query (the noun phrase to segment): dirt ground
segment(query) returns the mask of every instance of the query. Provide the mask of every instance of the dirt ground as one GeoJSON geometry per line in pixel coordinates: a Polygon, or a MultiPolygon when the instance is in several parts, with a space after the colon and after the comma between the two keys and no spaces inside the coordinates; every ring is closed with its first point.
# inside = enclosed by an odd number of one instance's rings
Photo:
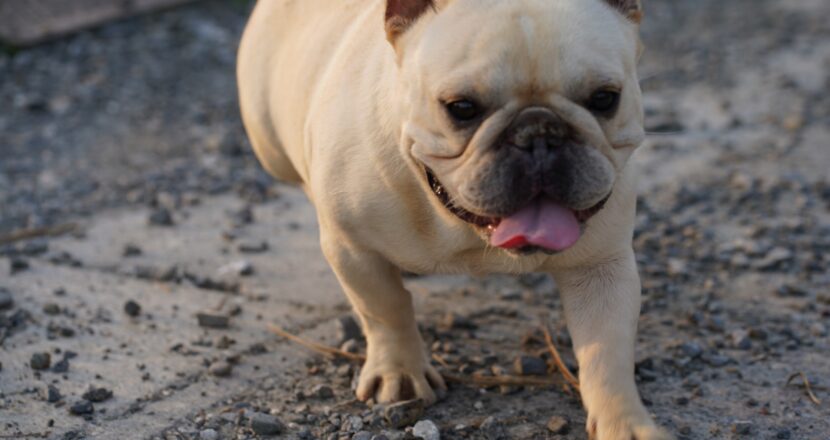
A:
{"type": "MultiPolygon", "coordinates": [[[[561,386],[484,388],[454,383],[447,398],[431,408],[370,408],[353,400],[351,385],[357,366],[323,358],[267,332],[270,322],[315,341],[361,351],[361,337],[350,324],[348,305],[319,250],[313,209],[298,190],[272,181],[258,166],[247,145],[235,104],[234,53],[247,13],[247,2],[210,1],[115,23],[34,48],[0,51],[0,237],[38,227],[75,228],[59,236],[0,242],[0,438],[99,439],[375,439],[430,438],[433,424],[443,439],[586,439],[579,399],[561,386]]],[[[637,380],[644,399],[658,421],[682,439],[830,439],[830,94],[830,3],[824,0],[648,0],[643,33],[647,49],[641,64],[649,138],[636,157],[643,179],[635,244],[645,287],[637,357],[637,380]]],[[[547,323],[570,366],[575,368],[555,286],[545,275],[494,277],[409,276],[424,334],[444,371],[461,376],[515,374],[517,359],[528,368],[550,360],[538,327],[547,323]]]]}

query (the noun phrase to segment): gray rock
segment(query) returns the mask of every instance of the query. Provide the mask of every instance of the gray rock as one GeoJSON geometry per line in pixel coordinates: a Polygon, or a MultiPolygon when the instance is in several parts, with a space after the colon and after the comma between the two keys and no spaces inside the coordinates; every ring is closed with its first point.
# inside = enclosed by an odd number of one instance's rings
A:
{"type": "Polygon", "coordinates": [[[373,439],[373,435],[371,432],[365,431],[361,431],[356,433],[352,436],[351,440],[371,440],[373,439]]]}
{"type": "Polygon", "coordinates": [[[232,371],[233,367],[229,362],[222,360],[212,363],[209,367],[209,371],[211,375],[218,377],[226,377],[230,375],[232,371]]]}
{"type": "Polygon", "coordinates": [[[88,401],[97,403],[105,401],[113,397],[113,392],[105,388],[99,387],[100,388],[90,387],[82,396],[83,399],[88,401]]]}
{"type": "Polygon", "coordinates": [[[314,397],[322,399],[329,399],[334,397],[334,391],[329,385],[320,384],[315,386],[311,389],[309,393],[309,397],[314,397]]]}
{"type": "Polygon", "coordinates": [[[44,397],[46,401],[50,403],[54,403],[60,401],[63,397],[60,392],[58,388],[53,385],[48,385],[45,391],[44,397]]]}
{"type": "Polygon", "coordinates": [[[49,353],[44,352],[42,353],[36,353],[31,356],[30,361],[30,367],[34,370],[45,370],[49,368],[51,364],[51,357],[49,353]]]}
{"type": "Polygon", "coordinates": [[[277,435],[284,431],[284,427],[281,421],[274,416],[268,414],[256,413],[250,418],[250,427],[257,435],[277,435]]]}
{"type": "Polygon", "coordinates": [[[679,348],[684,355],[692,359],[700,357],[702,355],[703,351],[702,347],[696,342],[688,342],[681,344],[679,348]]]}
{"type": "Polygon", "coordinates": [[[139,316],[141,312],[141,305],[136,302],[132,300],[128,300],[124,305],[124,311],[128,316],[135,317],[139,316]]]}
{"type": "Polygon", "coordinates": [[[516,374],[524,376],[533,375],[542,376],[547,374],[547,365],[545,361],[539,357],[522,355],[514,361],[514,370],[516,374]]]}
{"type": "Polygon", "coordinates": [[[364,423],[362,418],[358,416],[349,416],[342,421],[341,426],[341,432],[356,432],[360,431],[363,427],[364,423]]]}
{"type": "Polygon", "coordinates": [[[552,416],[548,421],[546,425],[547,429],[552,433],[558,435],[563,435],[568,433],[570,429],[570,425],[569,420],[563,417],[559,416],[552,416]]]}
{"type": "Polygon", "coordinates": [[[400,429],[404,427],[409,426],[417,422],[423,414],[424,410],[424,402],[420,399],[401,402],[387,406],[384,410],[384,416],[389,426],[396,429],[400,429]]]}
{"type": "Polygon", "coordinates": [[[0,310],[4,310],[9,309],[13,306],[14,302],[11,294],[8,290],[4,288],[0,288],[0,310]]]}
{"type": "Polygon", "coordinates": [[[200,432],[199,436],[200,440],[218,440],[219,438],[219,434],[216,430],[212,429],[205,429],[200,432]]]}
{"type": "Polygon", "coordinates": [[[253,265],[249,261],[243,260],[233,262],[221,267],[218,271],[220,276],[225,276],[229,275],[234,276],[249,276],[254,274],[255,270],[253,265]]]}
{"type": "Polygon", "coordinates": [[[416,437],[420,437],[426,440],[440,440],[440,430],[432,421],[428,420],[423,420],[416,423],[413,428],[413,433],[416,437]]]}
{"type": "Polygon", "coordinates": [[[197,314],[197,318],[199,326],[201,327],[217,329],[226,329],[229,327],[230,317],[213,313],[204,312],[197,314]]]}
{"type": "Polygon", "coordinates": [[[70,405],[69,410],[70,414],[79,416],[88,415],[94,413],[94,407],[93,403],[86,400],[82,400],[70,405]]]}
{"type": "Polygon", "coordinates": [[[257,254],[266,252],[269,250],[269,246],[268,242],[263,241],[261,242],[241,242],[237,245],[237,249],[240,253],[253,254],[257,254]]]}
{"type": "Polygon", "coordinates": [[[753,426],[751,422],[747,421],[738,421],[733,423],[731,428],[732,432],[738,435],[750,435],[753,426]]]}
{"type": "Polygon", "coordinates": [[[168,208],[160,207],[151,212],[148,218],[148,224],[151,226],[169,227],[175,225],[174,220],[172,215],[168,208]]]}

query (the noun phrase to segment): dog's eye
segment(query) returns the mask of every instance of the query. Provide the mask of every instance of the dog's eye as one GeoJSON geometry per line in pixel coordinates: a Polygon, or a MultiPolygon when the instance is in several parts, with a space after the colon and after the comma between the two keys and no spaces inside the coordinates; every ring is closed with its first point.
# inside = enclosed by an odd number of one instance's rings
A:
{"type": "Polygon", "coordinates": [[[458,100],[445,104],[446,109],[452,118],[460,122],[468,122],[477,119],[482,113],[481,107],[475,102],[468,100],[458,100]]]}
{"type": "Polygon", "coordinates": [[[588,109],[595,113],[604,114],[613,113],[618,107],[620,99],[620,93],[612,90],[598,90],[592,94],[587,104],[588,109]]]}

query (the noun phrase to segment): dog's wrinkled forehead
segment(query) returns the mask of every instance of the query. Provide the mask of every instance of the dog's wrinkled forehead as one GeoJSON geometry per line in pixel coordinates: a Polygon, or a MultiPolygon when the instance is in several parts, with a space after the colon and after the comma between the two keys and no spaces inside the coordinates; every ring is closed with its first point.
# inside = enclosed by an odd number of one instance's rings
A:
{"type": "Polygon", "coordinates": [[[595,77],[599,80],[622,82],[635,68],[638,40],[636,27],[600,0],[518,0],[502,1],[456,0],[447,5],[428,24],[410,60],[435,96],[450,93],[463,93],[462,87],[473,88],[472,93],[498,94],[567,92],[589,77],[595,77]],[[505,85],[526,90],[497,90],[505,85]],[[470,85],[469,78],[475,78],[475,82],[470,85]]]}

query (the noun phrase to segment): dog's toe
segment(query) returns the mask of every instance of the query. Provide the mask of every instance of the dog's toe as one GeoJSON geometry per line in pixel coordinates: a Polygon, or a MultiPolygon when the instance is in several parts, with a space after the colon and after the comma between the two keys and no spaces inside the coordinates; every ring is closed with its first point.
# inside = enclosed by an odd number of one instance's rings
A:
{"type": "Polygon", "coordinates": [[[367,362],[360,374],[356,395],[359,400],[366,401],[372,398],[379,403],[390,403],[414,399],[422,399],[426,405],[433,404],[446,393],[446,386],[443,379],[434,367],[426,365],[415,368],[385,368],[381,366],[371,365],[367,362]]]}

